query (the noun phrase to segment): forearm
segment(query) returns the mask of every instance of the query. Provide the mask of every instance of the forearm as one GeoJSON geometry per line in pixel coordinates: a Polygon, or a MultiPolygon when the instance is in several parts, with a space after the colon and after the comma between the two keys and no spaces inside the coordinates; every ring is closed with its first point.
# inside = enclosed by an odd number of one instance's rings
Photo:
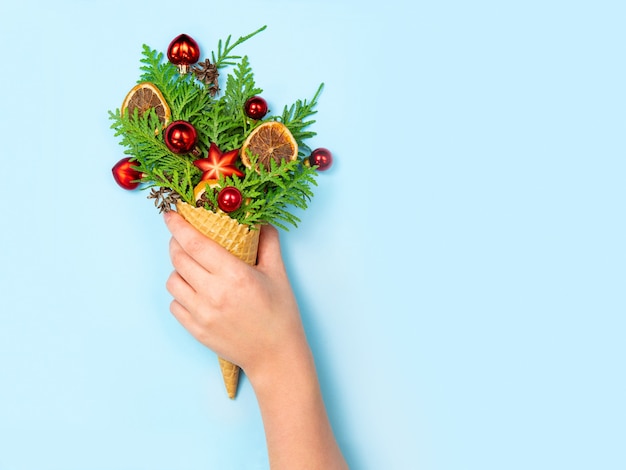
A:
{"type": "Polygon", "coordinates": [[[292,352],[274,361],[270,369],[250,378],[258,400],[265,428],[271,470],[311,469],[336,470],[348,468],[336,443],[327,415],[317,377],[313,358],[308,347],[300,347],[296,353],[292,352]]]}

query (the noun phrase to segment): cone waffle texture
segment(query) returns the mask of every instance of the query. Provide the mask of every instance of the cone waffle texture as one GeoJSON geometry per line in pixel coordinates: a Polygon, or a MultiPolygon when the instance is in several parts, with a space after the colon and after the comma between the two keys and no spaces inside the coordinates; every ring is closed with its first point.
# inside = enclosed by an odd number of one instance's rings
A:
{"type": "MultiPolygon", "coordinates": [[[[179,214],[200,232],[218,243],[240,259],[250,265],[256,265],[259,236],[260,231],[251,229],[247,226],[239,223],[224,213],[218,213],[192,206],[181,201],[176,207],[179,214]]],[[[235,398],[239,377],[239,367],[219,357],[220,366],[224,382],[229,398],[235,398]]]]}
{"type": "Polygon", "coordinates": [[[201,208],[195,207],[183,202],[177,204],[177,212],[198,230],[206,236],[212,239],[249,265],[256,265],[259,235],[259,230],[252,230],[247,226],[241,224],[224,213],[217,213],[201,208]]]}
{"type": "Polygon", "coordinates": [[[236,395],[240,372],[240,368],[236,365],[218,356],[218,359],[223,379],[226,389],[229,398],[234,399],[236,395]]]}

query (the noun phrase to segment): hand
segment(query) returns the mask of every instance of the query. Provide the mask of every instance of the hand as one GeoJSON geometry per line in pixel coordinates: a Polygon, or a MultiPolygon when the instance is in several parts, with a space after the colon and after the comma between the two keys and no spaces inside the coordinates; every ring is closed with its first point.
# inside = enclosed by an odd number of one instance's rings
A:
{"type": "Polygon", "coordinates": [[[199,233],[177,213],[169,211],[164,218],[173,237],[170,243],[170,256],[175,270],[167,281],[166,287],[174,298],[171,304],[171,311],[183,326],[199,341],[214,351],[220,356],[240,366],[252,380],[261,365],[271,363],[271,359],[277,355],[296,349],[308,348],[297,306],[281,257],[278,231],[272,226],[263,226],[260,236],[258,262],[255,267],[251,267],[231,254],[217,243],[199,233]]]}
{"type": "Polygon", "coordinates": [[[169,211],[164,218],[173,237],[170,244],[170,254],[175,270],[167,281],[167,288],[174,298],[171,304],[171,312],[191,334],[222,357],[238,365],[245,371],[256,394],[264,425],[271,469],[278,470],[300,468],[331,470],[346,470],[347,466],[333,435],[324,405],[311,352],[308,346],[296,302],[281,257],[278,231],[270,226],[263,226],[260,236],[257,265],[253,267],[244,263],[218,244],[198,232],[178,214],[169,211]]]}

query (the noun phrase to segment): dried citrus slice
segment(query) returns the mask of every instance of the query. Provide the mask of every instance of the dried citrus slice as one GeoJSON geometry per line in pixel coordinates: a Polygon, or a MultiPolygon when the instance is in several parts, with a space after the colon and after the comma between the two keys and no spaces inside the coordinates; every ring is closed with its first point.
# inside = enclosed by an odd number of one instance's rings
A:
{"type": "Polygon", "coordinates": [[[249,158],[249,153],[258,156],[258,161],[263,164],[267,168],[269,168],[271,159],[278,163],[284,160],[290,161],[296,159],[298,155],[298,147],[295,139],[289,130],[283,123],[275,121],[268,121],[255,128],[246,139],[243,144],[241,150],[241,160],[249,169],[251,165],[249,158]]]}
{"type": "Polygon", "coordinates": [[[194,201],[198,201],[202,196],[206,190],[207,185],[212,188],[216,187],[219,183],[219,180],[215,179],[211,179],[205,180],[199,182],[194,188],[194,201]]]}
{"type": "Polygon", "coordinates": [[[171,111],[166,101],[161,92],[156,86],[149,82],[142,82],[132,88],[125,98],[122,105],[121,110],[123,115],[127,109],[131,116],[132,116],[137,108],[140,116],[150,109],[154,109],[158,118],[163,126],[168,123],[171,117],[171,111]]]}

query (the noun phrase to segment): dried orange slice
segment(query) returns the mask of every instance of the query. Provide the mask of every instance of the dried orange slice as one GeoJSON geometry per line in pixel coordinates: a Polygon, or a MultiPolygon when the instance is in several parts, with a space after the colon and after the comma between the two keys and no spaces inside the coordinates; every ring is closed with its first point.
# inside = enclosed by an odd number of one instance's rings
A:
{"type": "Polygon", "coordinates": [[[198,201],[202,196],[206,190],[207,184],[211,188],[215,187],[219,184],[219,180],[215,179],[211,179],[205,180],[199,182],[194,188],[194,201],[198,201]]]}
{"type": "Polygon", "coordinates": [[[142,82],[132,88],[125,98],[122,105],[121,110],[122,116],[127,110],[132,116],[137,108],[140,116],[150,109],[154,109],[160,122],[164,126],[171,120],[171,111],[166,101],[161,92],[156,86],[149,82],[142,82]]]}
{"type": "Polygon", "coordinates": [[[245,166],[251,168],[251,163],[249,159],[249,153],[258,156],[258,161],[268,168],[272,159],[278,164],[283,160],[289,161],[297,159],[298,153],[298,147],[295,139],[289,130],[283,123],[275,121],[268,121],[255,128],[246,139],[243,144],[241,150],[241,159],[245,166]]]}

